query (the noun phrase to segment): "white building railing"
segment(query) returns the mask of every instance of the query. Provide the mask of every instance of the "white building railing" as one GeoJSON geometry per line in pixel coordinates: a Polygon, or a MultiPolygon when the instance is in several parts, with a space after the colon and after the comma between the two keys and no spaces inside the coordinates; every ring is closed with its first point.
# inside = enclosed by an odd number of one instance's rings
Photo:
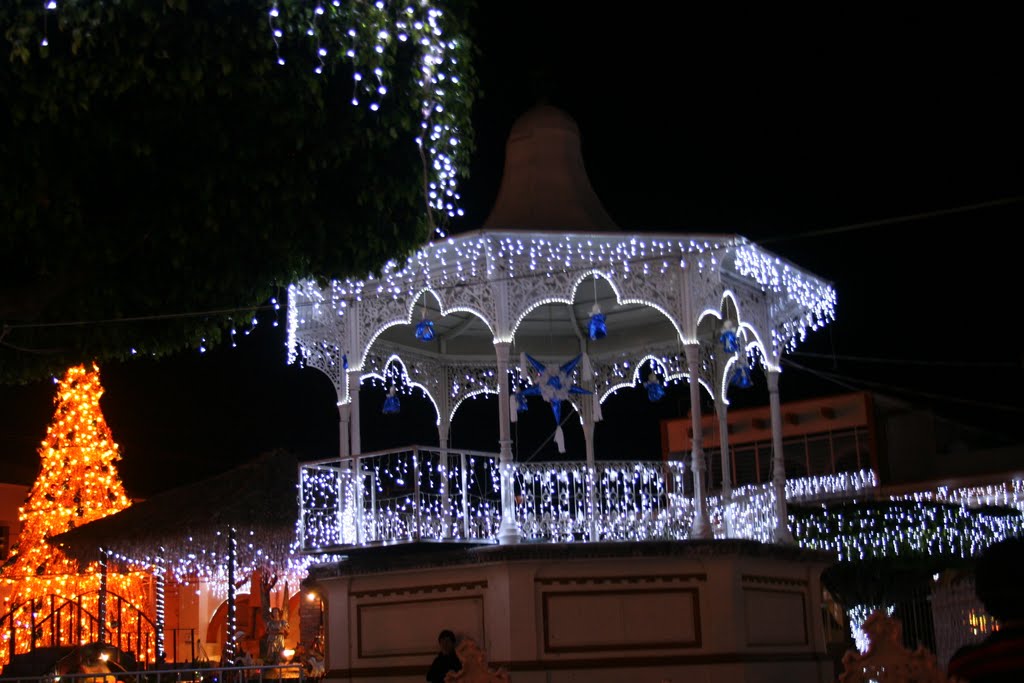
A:
{"type": "MultiPolygon", "coordinates": [[[[497,454],[435,447],[411,447],[299,464],[299,538],[303,551],[420,541],[496,542],[501,516],[500,480],[497,454]]],[[[693,516],[693,499],[684,494],[685,461],[599,462],[592,468],[581,462],[512,463],[516,522],[526,542],[556,542],[676,540],[687,539],[693,516]]],[[[707,499],[714,536],[770,540],[774,524],[774,496],[770,483],[736,488],[726,506],[716,494],[707,499]]],[[[822,477],[808,477],[786,481],[787,500],[822,500],[864,493],[877,485],[870,470],[822,477]]]]}

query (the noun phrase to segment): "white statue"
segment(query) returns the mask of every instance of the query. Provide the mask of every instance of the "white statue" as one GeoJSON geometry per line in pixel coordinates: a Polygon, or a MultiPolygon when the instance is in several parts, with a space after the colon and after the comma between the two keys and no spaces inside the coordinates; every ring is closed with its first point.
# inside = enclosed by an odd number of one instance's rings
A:
{"type": "Polygon", "coordinates": [[[937,665],[935,655],[922,646],[911,652],[902,645],[902,626],[899,620],[888,616],[882,611],[874,611],[861,627],[869,639],[868,650],[863,654],[850,650],[842,658],[844,670],[839,677],[839,683],[859,683],[882,682],[900,683],[908,681],[919,683],[947,683],[948,679],[937,665]]]}
{"type": "Polygon", "coordinates": [[[445,683],[509,683],[510,679],[508,673],[502,669],[495,670],[490,668],[486,660],[486,654],[472,638],[464,637],[456,648],[456,654],[462,664],[462,669],[458,671],[450,671],[445,678],[445,683]]]}
{"type": "Polygon", "coordinates": [[[282,602],[283,608],[277,607],[270,608],[270,591],[277,582],[277,576],[268,577],[264,574],[261,578],[261,601],[264,623],[266,631],[261,643],[261,655],[264,664],[273,665],[286,663],[285,642],[289,630],[288,595],[288,587],[286,582],[282,602]]]}

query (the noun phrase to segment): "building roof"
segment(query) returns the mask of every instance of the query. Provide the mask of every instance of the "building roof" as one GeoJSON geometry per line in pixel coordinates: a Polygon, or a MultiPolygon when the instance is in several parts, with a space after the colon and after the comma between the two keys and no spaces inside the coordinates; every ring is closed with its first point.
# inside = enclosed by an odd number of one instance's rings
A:
{"type": "Polygon", "coordinates": [[[482,227],[486,229],[508,230],[615,231],[619,229],[606,211],[592,188],[583,161],[579,129],[575,121],[561,109],[548,105],[540,105],[527,111],[513,124],[506,145],[506,154],[502,179],[494,206],[482,227]]]}
{"type": "Polygon", "coordinates": [[[81,561],[96,560],[100,547],[131,560],[148,561],[160,554],[165,561],[184,570],[200,570],[203,562],[224,563],[229,529],[235,528],[238,539],[239,564],[254,564],[254,557],[260,552],[271,561],[286,561],[294,538],[297,515],[297,459],[283,450],[264,454],[250,462],[212,477],[163,492],[117,513],[53,537],[50,541],[81,561]]]}

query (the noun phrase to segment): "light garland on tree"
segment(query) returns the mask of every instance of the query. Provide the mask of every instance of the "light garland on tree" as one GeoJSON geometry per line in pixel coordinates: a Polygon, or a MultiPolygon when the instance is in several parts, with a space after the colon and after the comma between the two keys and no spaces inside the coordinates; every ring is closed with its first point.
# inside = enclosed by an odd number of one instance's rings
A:
{"type": "Polygon", "coordinates": [[[942,485],[934,490],[921,491],[892,497],[892,500],[912,500],[918,502],[941,502],[956,503],[971,506],[997,505],[1015,508],[1024,512],[1024,479],[1015,479],[1009,482],[974,486],[952,488],[942,485]]]}
{"type": "Polygon", "coordinates": [[[824,503],[819,511],[790,516],[790,527],[802,546],[834,553],[840,561],[858,561],[904,555],[909,553],[966,558],[975,556],[992,542],[1009,537],[1024,535],[1024,518],[1020,514],[998,515],[961,505],[889,500],[864,504],[833,511],[824,503]]]}
{"type": "MultiPolygon", "coordinates": [[[[97,628],[88,615],[109,611],[100,609],[100,587],[120,596],[140,611],[126,610],[116,616],[116,627],[109,616],[105,625],[115,636],[112,645],[125,646],[116,636],[124,633],[153,632],[142,617],[152,609],[147,598],[150,576],[138,571],[110,573],[98,561],[82,565],[48,542],[51,537],[129,507],[130,503],[124,492],[115,464],[121,456],[98,403],[103,392],[97,367],[78,366],[68,370],[63,379],[57,381],[56,411],[39,450],[41,470],[20,511],[21,533],[0,575],[5,589],[4,607],[9,619],[3,638],[7,645],[0,654],[0,662],[8,662],[12,652],[27,652],[34,644],[78,644],[79,635],[98,638],[97,628]],[[60,609],[68,603],[81,603],[81,610],[60,609]]],[[[152,642],[138,654],[141,660],[152,663],[157,655],[155,633],[152,642]]]]}
{"type": "MultiPolygon", "coordinates": [[[[413,105],[419,114],[419,125],[413,139],[423,158],[427,200],[431,211],[450,217],[463,216],[457,178],[468,163],[469,150],[462,140],[470,130],[469,111],[463,104],[472,100],[468,41],[437,3],[429,0],[388,1],[380,0],[271,0],[266,14],[272,54],[267,56],[283,68],[292,56],[308,53],[308,68],[318,76],[340,65],[352,71],[352,106],[365,106],[374,113],[386,106],[408,106],[388,101],[392,82],[405,78],[412,86],[413,105]],[[400,66],[408,66],[409,73],[399,73],[400,66]]],[[[59,29],[85,32],[91,24],[105,20],[98,1],[95,7],[58,7],[56,0],[41,0],[41,52],[50,47],[50,15],[55,15],[59,29]]],[[[446,237],[442,227],[435,226],[437,237],[446,237]]]]}
{"type": "MultiPolygon", "coordinates": [[[[466,78],[468,55],[466,39],[448,27],[444,11],[431,2],[420,0],[402,3],[382,1],[362,2],[334,0],[308,3],[297,0],[274,0],[267,12],[278,65],[285,66],[281,50],[287,40],[314,45],[312,70],[319,75],[332,63],[339,62],[351,66],[353,83],[352,106],[366,105],[371,111],[379,111],[387,97],[400,51],[411,52],[420,125],[414,141],[424,155],[428,200],[432,209],[451,217],[463,215],[457,186],[458,166],[468,162],[460,140],[469,123],[456,114],[467,97],[466,78]]],[[[438,237],[445,237],[444,231],[438,228],[438,237]]]]}

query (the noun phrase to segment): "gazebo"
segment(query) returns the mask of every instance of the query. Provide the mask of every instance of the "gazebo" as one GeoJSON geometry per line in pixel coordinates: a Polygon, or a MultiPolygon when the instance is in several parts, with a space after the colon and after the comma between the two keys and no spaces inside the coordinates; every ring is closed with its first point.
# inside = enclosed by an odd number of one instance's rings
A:
{"type": "Polygon", "coordinates": [[[500,542],[701,539],[730,536],[789,543],[779,389],[782,355],[833,319],[836,295],[830,283],[736,234],[649,233],[618,228],[595,195],[584,169],[578,126],[565,112],[545,104],[528,111],[511,127],[503,176],[494,208],[479,230],[432,241],[402,261],[389,262],[379,273],[320,286],[314,281],[297,282],[288,289],[288,361],[321,370],[338,391],[341,456],[300,465],[300,544],[309,552],[413,540],[500,542]],[[655,401],[667,383],[687,381],[693,425],[689,460],[595,462],[595,424],[604,418],[601,406],[614,392],[643,385],[655,401]],[[722,458],[728,458],[726,422],[730,387],[748,382],[753,363],[760,363],[767,377],[773,447],[773,484],[758,490],[733,491],[728,464],[723,463],[720,496],[709,501],[701,415],[700,388],[712,397],[721,426],[722,458]],[[390,392],[383,411],[399,412],[403,392],[422,391],[435,407],[439,445],[363,454],[360,435],[361,385],[381,382],[390,392]],[[514,462],[510,425],[535,411],[544,411],[562,451],[562,424],[575,414],[581,423],[586,448],[582,458],[554,463],[514,462]],[[449,449],[448,429],[464,400],[482,394],[497,394],[497,454],[449,449]],[[684,496],[683,477],[687,464],[692,474],[692,496],[684,496]]]}

